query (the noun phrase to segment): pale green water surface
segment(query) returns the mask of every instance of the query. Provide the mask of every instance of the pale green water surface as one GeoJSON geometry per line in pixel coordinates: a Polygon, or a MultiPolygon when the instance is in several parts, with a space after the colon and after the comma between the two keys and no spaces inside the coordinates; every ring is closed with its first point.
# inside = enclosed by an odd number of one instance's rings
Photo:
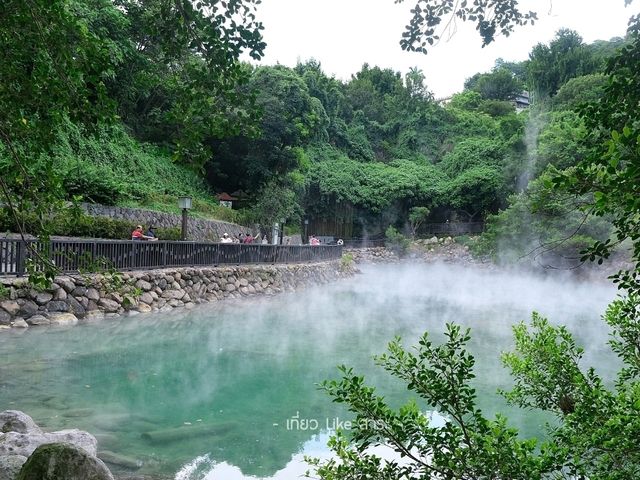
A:
{"type": "Polygon", "coordinates": [[[617,365],[606,347],[607,329],[599,317],[616,292],[608,283],[576,283],[568,280],[465,269],[457,266],[368,266],[362,275],[339,283],[266,299],[253,299],[200,306],[194,310],[107,320],[100,323],[69,328],[34,328],[22,333],[13,331],[0,335],[0,409],[22,409],[47,429],[80,428],[97,435],[100,449],[123,455],[142,465],[136,472],[183,480],[266,478],[293,479],[305,471],[301,454],[326,455],[327,427],[350,417],[314,386],[315,382],[337,377],[336,364],[353,365],[397,403],[407,399],[407,391],[372,365],[371,356],[383,352],[388,341],[400,334],[409,344],[427,329],[440,339],[445,323],[453,321],[472,327],[472,350],[477,356],[477,383],[481,406],[487,413],[506,412],[525,435],[543,436],[544,415],[508,409],[495,390],[509,386],[509,377],[500,365],[499,353],[512,345],[510,324],[527,319],[534,308],[554,322],[567,324],[586,348],[586,359],[608,379],[617,365]],[[315,429],[294,428],[293,417],[319,422],[315,429]]]}

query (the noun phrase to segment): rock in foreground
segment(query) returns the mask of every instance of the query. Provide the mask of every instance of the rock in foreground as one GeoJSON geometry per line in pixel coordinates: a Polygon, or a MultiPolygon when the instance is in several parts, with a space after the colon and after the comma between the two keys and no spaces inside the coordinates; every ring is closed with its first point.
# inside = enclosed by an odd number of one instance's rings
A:
{"type": "Polygon", "coordinates": [[[68,443],[53,443],[39,446],[27,460],[17,476],[17,480],[113,480],[113,477],[103,462],[97,458],[90,455],[84,450],[68,443]]]}
{"type": "Polygon", "coordinates": [[[18,479],[35,480],[113,480],[111,474],[103,462],[96,457],[97,441],[95,437],[87,432],[74,429],[46,433],[25,413],[15,410],[0,411],[0,480],[14,480],[18,479]]]}

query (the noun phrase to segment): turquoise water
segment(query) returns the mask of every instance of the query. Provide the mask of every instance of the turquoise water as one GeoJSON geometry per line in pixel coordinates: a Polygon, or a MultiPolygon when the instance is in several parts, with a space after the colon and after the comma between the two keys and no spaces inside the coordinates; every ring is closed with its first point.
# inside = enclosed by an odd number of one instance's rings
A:
{"type": "MultiPolygon", "coordinates": [[[[52,328],[0,334],[0,409],[22,409],[47,429],[80,428],[97,435],[100,449],[122,457],[140,473],[184,480],[265,478],[292,479],[305,472],[302,454],[326,455],[327,429],[350,416],[315,387],[316,382],[337,377],[336,364],[353,365],[396,404],[407,399],[407,391],[372,365],[371,356],[383,352],[388,341],[399,334],[410,344],[427,329],[440,339],[445,323],[453,321],[472,327],[472,349],[477,357],[478,388],[481,407],[488,413],[505,412],[526,436],[543,436],[544,415],[508,409],[495,390],[509,386],[509,377],[499,363],[499,353],[511,346],[511,323],[528,319],[534,308],[554,322],[567,324],[586,347],[586,359],[608,378],[617,365],[606,347],[607,331],[599,316],[616,293],[608,283],[595,284],[444,266],[383,266],[366,268],[364,274],[339,283],[275,297],[199,306],[193,310],[109,320],[67,329],[52,328]],[[311,420],[310,426],[293,419],[311,420]]],[[[127,469],[111,465],[116,471],[127,469]]]]}

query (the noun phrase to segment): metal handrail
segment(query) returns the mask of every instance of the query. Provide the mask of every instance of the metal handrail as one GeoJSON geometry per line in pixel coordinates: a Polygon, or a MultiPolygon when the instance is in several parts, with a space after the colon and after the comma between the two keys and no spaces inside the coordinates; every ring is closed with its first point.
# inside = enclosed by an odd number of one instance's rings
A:
{"type": "Polygon", "coordinates": [[[342,246],[276,245],[248,244],[228,244],[205,242],[105,240],[55,240],[45,243],[36,240],[0,239],[0,275],[21,275],[25,273],[27,261],[31,258],[36,270],[42,269],[45,265],[38,265],[38,257],[48,258],[63,273],[72,273],[82,271],[90,271],[102,268],[112,268],[118,270],[135,270],[174,267],[215,266],[223,264],[280,263],[308,263],[341,259],[342,253],[342,246]]]}

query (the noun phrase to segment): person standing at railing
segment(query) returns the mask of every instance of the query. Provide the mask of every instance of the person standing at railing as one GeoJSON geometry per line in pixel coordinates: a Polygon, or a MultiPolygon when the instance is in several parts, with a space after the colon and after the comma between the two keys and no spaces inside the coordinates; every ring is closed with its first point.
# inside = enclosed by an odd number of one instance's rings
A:
{"type": "Polygon", "coordinates": [[[244,239],[243,243],[248,244],[250,244],[254,242],[254,240],[258,240],[260,237],[260,233],[259,233],[254,237],[252,234],[248,233],[247,233],[244,239]]]}
{"type": "Polygon", "coordinates": [[[221,238],[220,241],[220,243],[226,243],[224,244],[233,243],[233,241],[229,235],[229,234],[225,232],[221,238]]]}
{"type": "Polygon", "coordinates": [[[309,241],[309,245],[313,246],[317,246],[320,245],[320,241],[313,235],[311,235],[309,241]]]}

